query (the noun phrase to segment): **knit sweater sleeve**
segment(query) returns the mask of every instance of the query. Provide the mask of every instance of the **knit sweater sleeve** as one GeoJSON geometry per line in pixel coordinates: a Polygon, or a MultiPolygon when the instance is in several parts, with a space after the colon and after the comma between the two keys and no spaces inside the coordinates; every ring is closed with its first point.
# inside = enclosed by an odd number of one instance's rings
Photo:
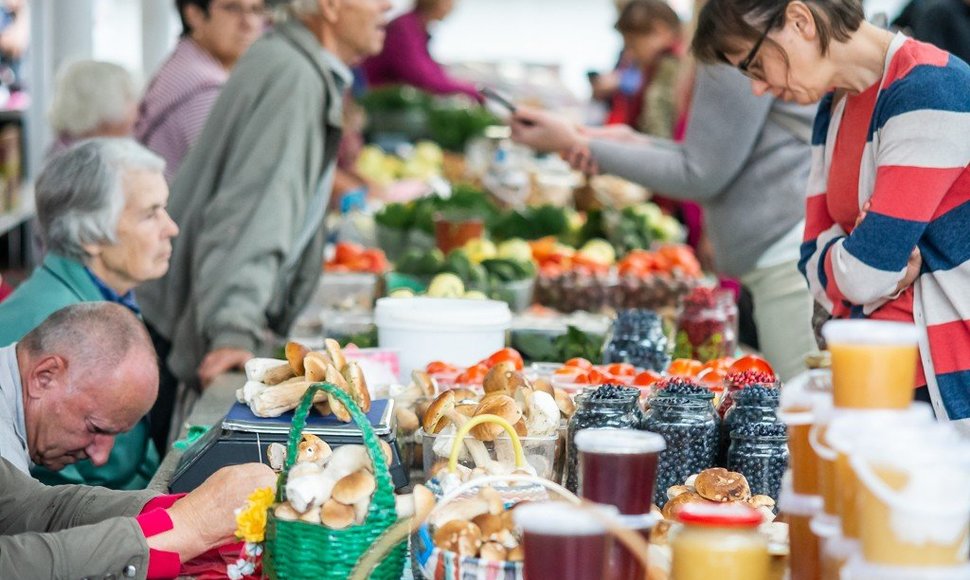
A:
{"type": "MultiPolygon", "coordinates": [[[[905,274],[908,259],[931,221],[948,211],[947,194],[970,162],[970,101],[962,91],[954,91],[964,74],[947,65],[948,54],[936,51],[920,54],[918,47],[909,58],[896,59],[887,73],[888,82],[878,100],[871,128],[874,168],[871,207],[865,218],[849,235],[835,230],[835,225],[823,230],[824,221],[815,220],[816,290],[823,290],[830,301],[865,305],[890,297],[905,274]]],[[[809,197],[809,216],[822,213],[809,197]]],[[[865,166],[861,178],[867,179],[865,166]]]]}

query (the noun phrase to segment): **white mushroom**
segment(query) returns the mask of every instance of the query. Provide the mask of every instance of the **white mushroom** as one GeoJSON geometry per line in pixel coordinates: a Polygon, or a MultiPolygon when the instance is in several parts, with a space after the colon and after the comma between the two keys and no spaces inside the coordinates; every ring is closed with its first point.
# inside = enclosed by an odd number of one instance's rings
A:
{"type": "Polygon", "coordinates": [[[343,529],[353,524],[355,516],[353,508],[342,504],[332,499],[323,504],[318,521],[332,529],[343,529]]]}
{"type": "Polygon", "coordinates": [[[298,446],[298,450],[296,463],[312,462],[322,467],[328,462],[333,453],[331,447],[323,440],[314,434],[308,433],[304,433],[298,446]]]}
{"type": "Polygon", "coordinates": [[[296,511],[304,513],[316,504],[318,506],[328,499],[332,488],[332,484],[328,485],[327,480],[319,465],[312,463],[297,464],[290,470],[285,488],[287,499],[296,511]]]}
{"type": "Polygon", "coordinates": [[[299,516],[299,520],[310,523],[317,523],[320,521],[321,507],[319,506],[313,506],[304,513],[299,516]]]}
{"type": "Polygon", "coordinates": [[[274,508],[274,514],[276,518],[286,521],[296,521],[300,519],[301,514],[294,509],[289,503],[284,502],[276,505],[274,508]]]}
{"type": "Polygon", "coordinates": [[[267,358],[253,358],[246,362],[244,366],[247,380],[259,382],[269,385],[276,384],[295,376],[287,361],[283,360],[267,358]]]}
{"type": "Polygon", "coordinates": [[[254,398],[268,388],[268,386],[260,382],[250,380],[245,383],[244,386],[236,391],[236,399],[241,403],[250,404],[254,398]]]}
{"type": "Polygon", "coordinates": [[[435,495],[428,488],[421,484],[416,484],[411,494],[399,495],[395,496],[395,506],[397,515],[399,519],[410,517],[414,518],[417,525],[423,522],[434,507],[436,503],[435,495]]]}
{"type": "Polygon", "coordinates": [[[269,444],[267,447],[267,458],[272,469],[276,471],[281,471],[285,465],[286,453],[286,448],[283,444],[274,442],[269,444]]]}

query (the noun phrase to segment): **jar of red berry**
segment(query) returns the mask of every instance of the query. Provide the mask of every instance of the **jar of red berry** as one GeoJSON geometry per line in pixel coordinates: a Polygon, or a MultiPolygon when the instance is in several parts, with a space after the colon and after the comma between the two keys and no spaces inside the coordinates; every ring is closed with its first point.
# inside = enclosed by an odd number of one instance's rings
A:
{"type": "Polygon", "coordinates": [[[698,286],[685,298],[682,310],[678,319],[676,344],[674,357],[692,359],[707,362],[717,358],[734,356],[738,345],[738,310],[733,291],[698,286]]]}
{"type": "Polygon", "coordinates": [[[719,413],[723,418],[734,403],[734,394],[738,391],[754,385],[760,385],[776,389],[779,385],[778,380],[774,373],[769,371],[751,369],[728,374],[724,381],[724,390],[718,408],[719,413]]]}

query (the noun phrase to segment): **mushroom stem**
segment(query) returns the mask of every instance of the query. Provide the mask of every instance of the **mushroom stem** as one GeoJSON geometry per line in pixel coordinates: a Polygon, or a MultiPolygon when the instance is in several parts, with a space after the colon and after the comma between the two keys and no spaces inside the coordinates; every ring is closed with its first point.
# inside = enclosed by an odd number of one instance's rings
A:
{"type": "MultiPolygon", "coordinates": [[[[468,450],[476,466],[486,468],[490,466],[492,462],[484,443],[473,437],[466,437],[463,443],[468,450]]],[[[453,410],[449,410],[444,415],[455,424],[456,429],[460,429],[469,419],[469,418],[453,410]]]]}

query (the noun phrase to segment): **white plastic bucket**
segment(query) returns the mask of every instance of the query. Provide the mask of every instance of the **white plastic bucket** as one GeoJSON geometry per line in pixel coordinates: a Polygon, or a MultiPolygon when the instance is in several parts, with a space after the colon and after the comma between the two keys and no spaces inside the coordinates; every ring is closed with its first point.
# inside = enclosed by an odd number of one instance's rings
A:
{"type": "Polygon", "coordinates": [[[375,320],[378,331],[378,342],[381,347],[398,349],[400,356],[402,379],[406,380],[412,370],[422,369],[431,361],[438,360],[459,366],[470,366],[504,347],[506,334],[511,322],[511,314],[507,304],[500,301],[430,298],[419,297],[415,298],[383,298],[376,301],[375,320]]]}
{"type": "Polygon", "coordinates": [[[854,558],[845,568],[843,577],[853,580],[967,580],[970,576],[970,565],[946,567],[917,567],[887,566],[871,564],[860,558],[854,558]]]}

